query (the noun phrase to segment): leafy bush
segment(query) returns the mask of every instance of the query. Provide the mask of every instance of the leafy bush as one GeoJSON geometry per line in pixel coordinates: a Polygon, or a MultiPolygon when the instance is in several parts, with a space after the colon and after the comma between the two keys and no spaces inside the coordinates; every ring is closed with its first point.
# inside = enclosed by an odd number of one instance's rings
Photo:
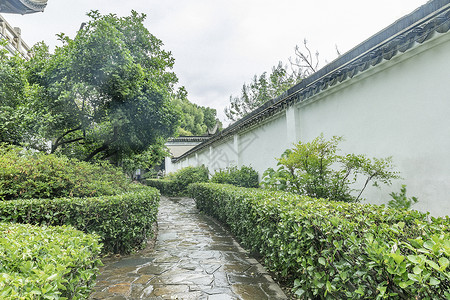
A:
{"type": "Polygon", "coordinates": [[[156,188],[160,190],[161,194],[168,196],[182,196],[187,195],[187,188],[189,184],[199,182],[207,182],[209,178],[209,174],[208,169],[204,166],[194,167],[190,166],[179,170],[174,173],[169,174],[163,179],[147,179],[146,182],[148,185],[156,188]]]}
{"type": "Polygon", "coordinates": [[[179,189],[176,186],[173,180],[165,179],[146,179],[146,184],[159,190],[162,195],[168,196],[170,197],[175,196],[179,193],[179,189]]]}
{"type": "Polygon", "coordinates": [[[1,236],[0,241],[0,294],[2,299],[86,299],[90,292],[98,272],[98,267],[101,263],[99,256],[101,249],[97,236],[88,235],[69,227],[39,227],[26,224],[14,224],[0,223],[1,236]]]}
{"type": "Polygon", "coordinates": [[[132,192],[111,196],[104,196],[85,198],[65,198],[43,199],[33,199],[5,201],[0,202],[0,220],[8,222],[25,223],[40,225],[70,225],[86,233],[95,233],[100,236],[100,240],[104,245],[102,250],[106,253],[129,253],[134,249],[143,246],[144,241],[151,235],[152,226],[156,220],[159,202],[159,192],[155,189],[144,187],[132,192]]]}
{"type": "Polygon", "coordinates": [[[297,296],[303,299],[444,299],[450,298],[450,273],[449,269],[450,243],[449,218],[431,218],[431,222],[426,221],[429,215],[415,211],[395,210],[375,205],[329,201],[300,196],[284,192],[239,188],[227,185],[201,183],[191,185],[189,191],[200,209],[224,222],[246,247],[262,256],[267,267],[278,274],[283,279],[292,283],[297,296]]]}
{"type": "Polygon", "coordinates": [[[388,202],[388,207],[395,209],[402,209],[409,210],[412,206],[418,202],[418,198],[413,196],[414,197],[408,198],[406,196],[406,185],[402,185],[402,187],[399,193],[392,192],[390,195],[393,199],[388,202]]]}
{"type": "Polygon", "coordinates": [[[278,160],[279,169],[276,171],[270,168],[264,172],[261,185],[266,188],[287,191],[316,198],[321,198],[340,201],[352,202],[361,201],[361,195],[371,180],[375,187],[380,183],[391,184],[391,180],[399,178],[398,173],[394,171],[391,157],[380,159],[376,158],[370,159],[363,155],[348,154],[344,155],[337,155],[339,142],[342,141],[342,137],[334,137],[330,140],[325,140],[322,135],[308,143],[299,142],[293,149],[288,149],[278,160]],[[361,188],[355,190],[354,185],[358,182],[358,176],[366,177],[361,188]]]}
{"type": "Polygon", "coordinates": [[[116,194],[127,190],[130,182],[120,170],[107,163],[96,165],[89,163],[63,157],[37,152],[27,151],[22,148],[14,146],[0,145],[0,200],[40,198],[69,197],[76,197],[110,195],[116,194]]]}
{"type": "Polygon", "coordinates": [[[210,181],[216,183],[227,184],[231,184],[237,186],[245,187],[250,188],[255,188],[259,186],[258,173],[251,167],[243,166],[239,169],[236,165],[231,167],[218,171],[211,177],[210,181]]]}

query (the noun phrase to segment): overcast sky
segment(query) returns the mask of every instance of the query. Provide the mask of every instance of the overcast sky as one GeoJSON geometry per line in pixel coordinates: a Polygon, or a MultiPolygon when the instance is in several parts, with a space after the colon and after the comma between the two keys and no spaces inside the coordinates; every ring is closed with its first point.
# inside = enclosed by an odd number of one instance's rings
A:
{"type": "Polygon", "coordinates": [[[287,63],[289,57],[293,57],[295,44],[301,45],[306,37],[311,48],[320,52],[321,66],[337,57],[336,45],[342,54],[398,19],[425,4],[428,0],[380,0],[374,1],[352,0],[172,0],[49,0],[44,13],[25,15],[2,14],[13,27],[21,27],[23,40],[30,46],[39,41],[44,41],[51,46],[58,45],[56,34],[62,32],[72,37],[79,28],[81,23],[87,20],[86,13],[91,10],[99,10],[101,14],[114,13],[120,16],[129,15],[132,9],[147,15],[146,26],[150,32],[163,41],[165,49],[171,51],[176,61],[174,69],[182,85],[186,87],[190,101],[217,109],[219,117],[224,120],[223,109],[228,105],[230,95],[239,95],[242,85],[251,81],[253,76],[268,71],[280,61],[287,63]]]}

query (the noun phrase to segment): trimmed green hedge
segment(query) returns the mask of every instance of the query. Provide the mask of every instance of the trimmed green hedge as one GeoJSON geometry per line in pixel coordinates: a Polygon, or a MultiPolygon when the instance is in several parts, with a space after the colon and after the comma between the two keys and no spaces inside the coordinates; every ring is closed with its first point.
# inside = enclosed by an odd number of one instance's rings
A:
{"type": "Polygon", "coordinates": [[[98,272],[98,268],[101,264],[99,257],[101,249],[97,236],[85,234],[68,226],[58,227],[39,227],[26,224],[18,224],[0,223],[0,299],[84,299],[88,297],[98,272]]]}
{"type": "Polygon", "coordinates": [[[203,182],[207,182],[208,180],[209,173],[207,168],[203,166],[195,167],[189,166],[170,174],[163,179],[147,179],[146,181],[147,185],[154,187],[160,190],[161,194],[168,196],[186,196],[188,193],[187,189],[190,183],[194,183],[203,182]]]}
{"type": "Polygon", "coordinates": [[[239,168],[235,166],[232,166],[227,168],[216,171],[211,178],[209,182],[224,184],[229,184],[237,186],[251,188],[255,188],[259,187],[259,179],[258,181],[259,176],[256,170],[249,166],[243,166],[239,168]]]}
{"type": "Polygon", "coordinates": [[[61,156],[39,152],[35,152],[11,145],[0,144],[0,200],[67,197],[79,197],[109,195],[113,195],[127,191],[130,186],[130,181],[121,170],[108,163],[98,164],[93,164],[76,160],[61,156]]]}
{"type": "Polygon", "coordinates": [[[5,201],[0,201],[0,221],[41,225],[70,225],[86,233],[95,233],[99,235],[103,244],[103,252],[108,253],[128,253],[137,248],[142,247],[144,242],[151,234],[152,227],[157,218],[160,193],[155,189],[143,186],[133,192],[125,193],[113,196],[104,196],[84,198],[33,199],[5,201]]]}
{"type": "Polygon", "coordinates": [[[177,196],[179,192],[179,191],[176,187],[175,183],[173,180],[165,179],[146,179],[146,184],[159,190],[162,195],[170,197],[177,196]]]}
{"type": "Polygon", "coordinates": [[[450,272],[449,268],[450,244],[449,218],[432,219],[430,223],[426,221],[429,215],[415,211],[400,211],[374,205],[326,201],[280,192],[240,188],[228,185],[199,183],[191,185],[189,189],[191,196],[196,200],[198,208],[225,223],[247,248],[262,255],[268,268],[293,285],[297,296],[304,299],[414,299],[450,299],[450,272]]]}

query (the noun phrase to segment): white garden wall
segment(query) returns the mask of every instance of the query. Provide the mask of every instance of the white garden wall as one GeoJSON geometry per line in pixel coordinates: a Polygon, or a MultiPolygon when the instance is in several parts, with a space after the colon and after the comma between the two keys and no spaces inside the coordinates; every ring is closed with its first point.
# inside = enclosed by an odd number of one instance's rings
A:
{"type": "Polygon", "coordinates": [[[386,203],[392,190],[398,192],[402,183],[407,185],[408,194],[419,196],[419,202],[414,208],[430,212],[434,215],[450,214],[450,54],[450,34],[435,40],[423,48],[418,47],[409,53],[380,65],[317,96],[309,103],[301,105],[297,111],[299,121],[297,129],[301,140],[308,141],[323,133],[328,137],[335,135],[344,136],[345,140],[341,145],[344,152],[366,154],[370,156],[381,157],[392,156],[395,164],[404,180],[398,180],[392,188],[383,188],[381,192],[376,189],[369,190],[364,196],[374,203],[386,203]]]}
{"type": "MultiPolygon", "coordinates": [[[[387,203],[390,198],[389,193],[399,191],[402,184],[407,184],[408,195],[419,197],[419,202],[414,208],[425,211],[430,211],[434,216],[450,215],[450,31],[441,30],[445,33],[436,33],[429,40],[417,42],[405,52],[393,56],[359,72],[353,77],[323,88],[304,99],[289,102],[263,119],[257,119],[261,110],[253,114],[254,121],[242,126],[238,124],[207,142],[173,162],[167,161],[167,170],[175,170],[188,165],[205,165],[212,171],[232,165],[241,166],[251,166],[261,174],[268,168],[277,166],[275,158],[279,156],[294,143],[300,140],[305,142],[310,141],[322,133],[328,138],[334,135],[343,136],[345,140],[340,146],[343,151],[348,153],[365,154],[371,157],[384,157],[391,156],[403,179],[395,181],[393,186],[385,186],[381,189],[370,188],[362,195],[373,203],[387,203]]],[[[274,101],[272,107],[281,103],[274,101]]],[[[301,88],[306,91],[309,85],[301,88]]]]}

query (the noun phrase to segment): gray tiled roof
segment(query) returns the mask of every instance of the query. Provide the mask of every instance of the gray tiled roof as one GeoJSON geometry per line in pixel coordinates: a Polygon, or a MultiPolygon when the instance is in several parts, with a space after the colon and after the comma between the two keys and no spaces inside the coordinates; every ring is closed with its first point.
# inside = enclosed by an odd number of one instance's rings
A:
{"type": "Polygon", "coordinates": [[[44,10],[47,4],[47,0],[3,0],[0,4],[0,12],[3,13],[26,14],[45,11],[44,10]]]}

